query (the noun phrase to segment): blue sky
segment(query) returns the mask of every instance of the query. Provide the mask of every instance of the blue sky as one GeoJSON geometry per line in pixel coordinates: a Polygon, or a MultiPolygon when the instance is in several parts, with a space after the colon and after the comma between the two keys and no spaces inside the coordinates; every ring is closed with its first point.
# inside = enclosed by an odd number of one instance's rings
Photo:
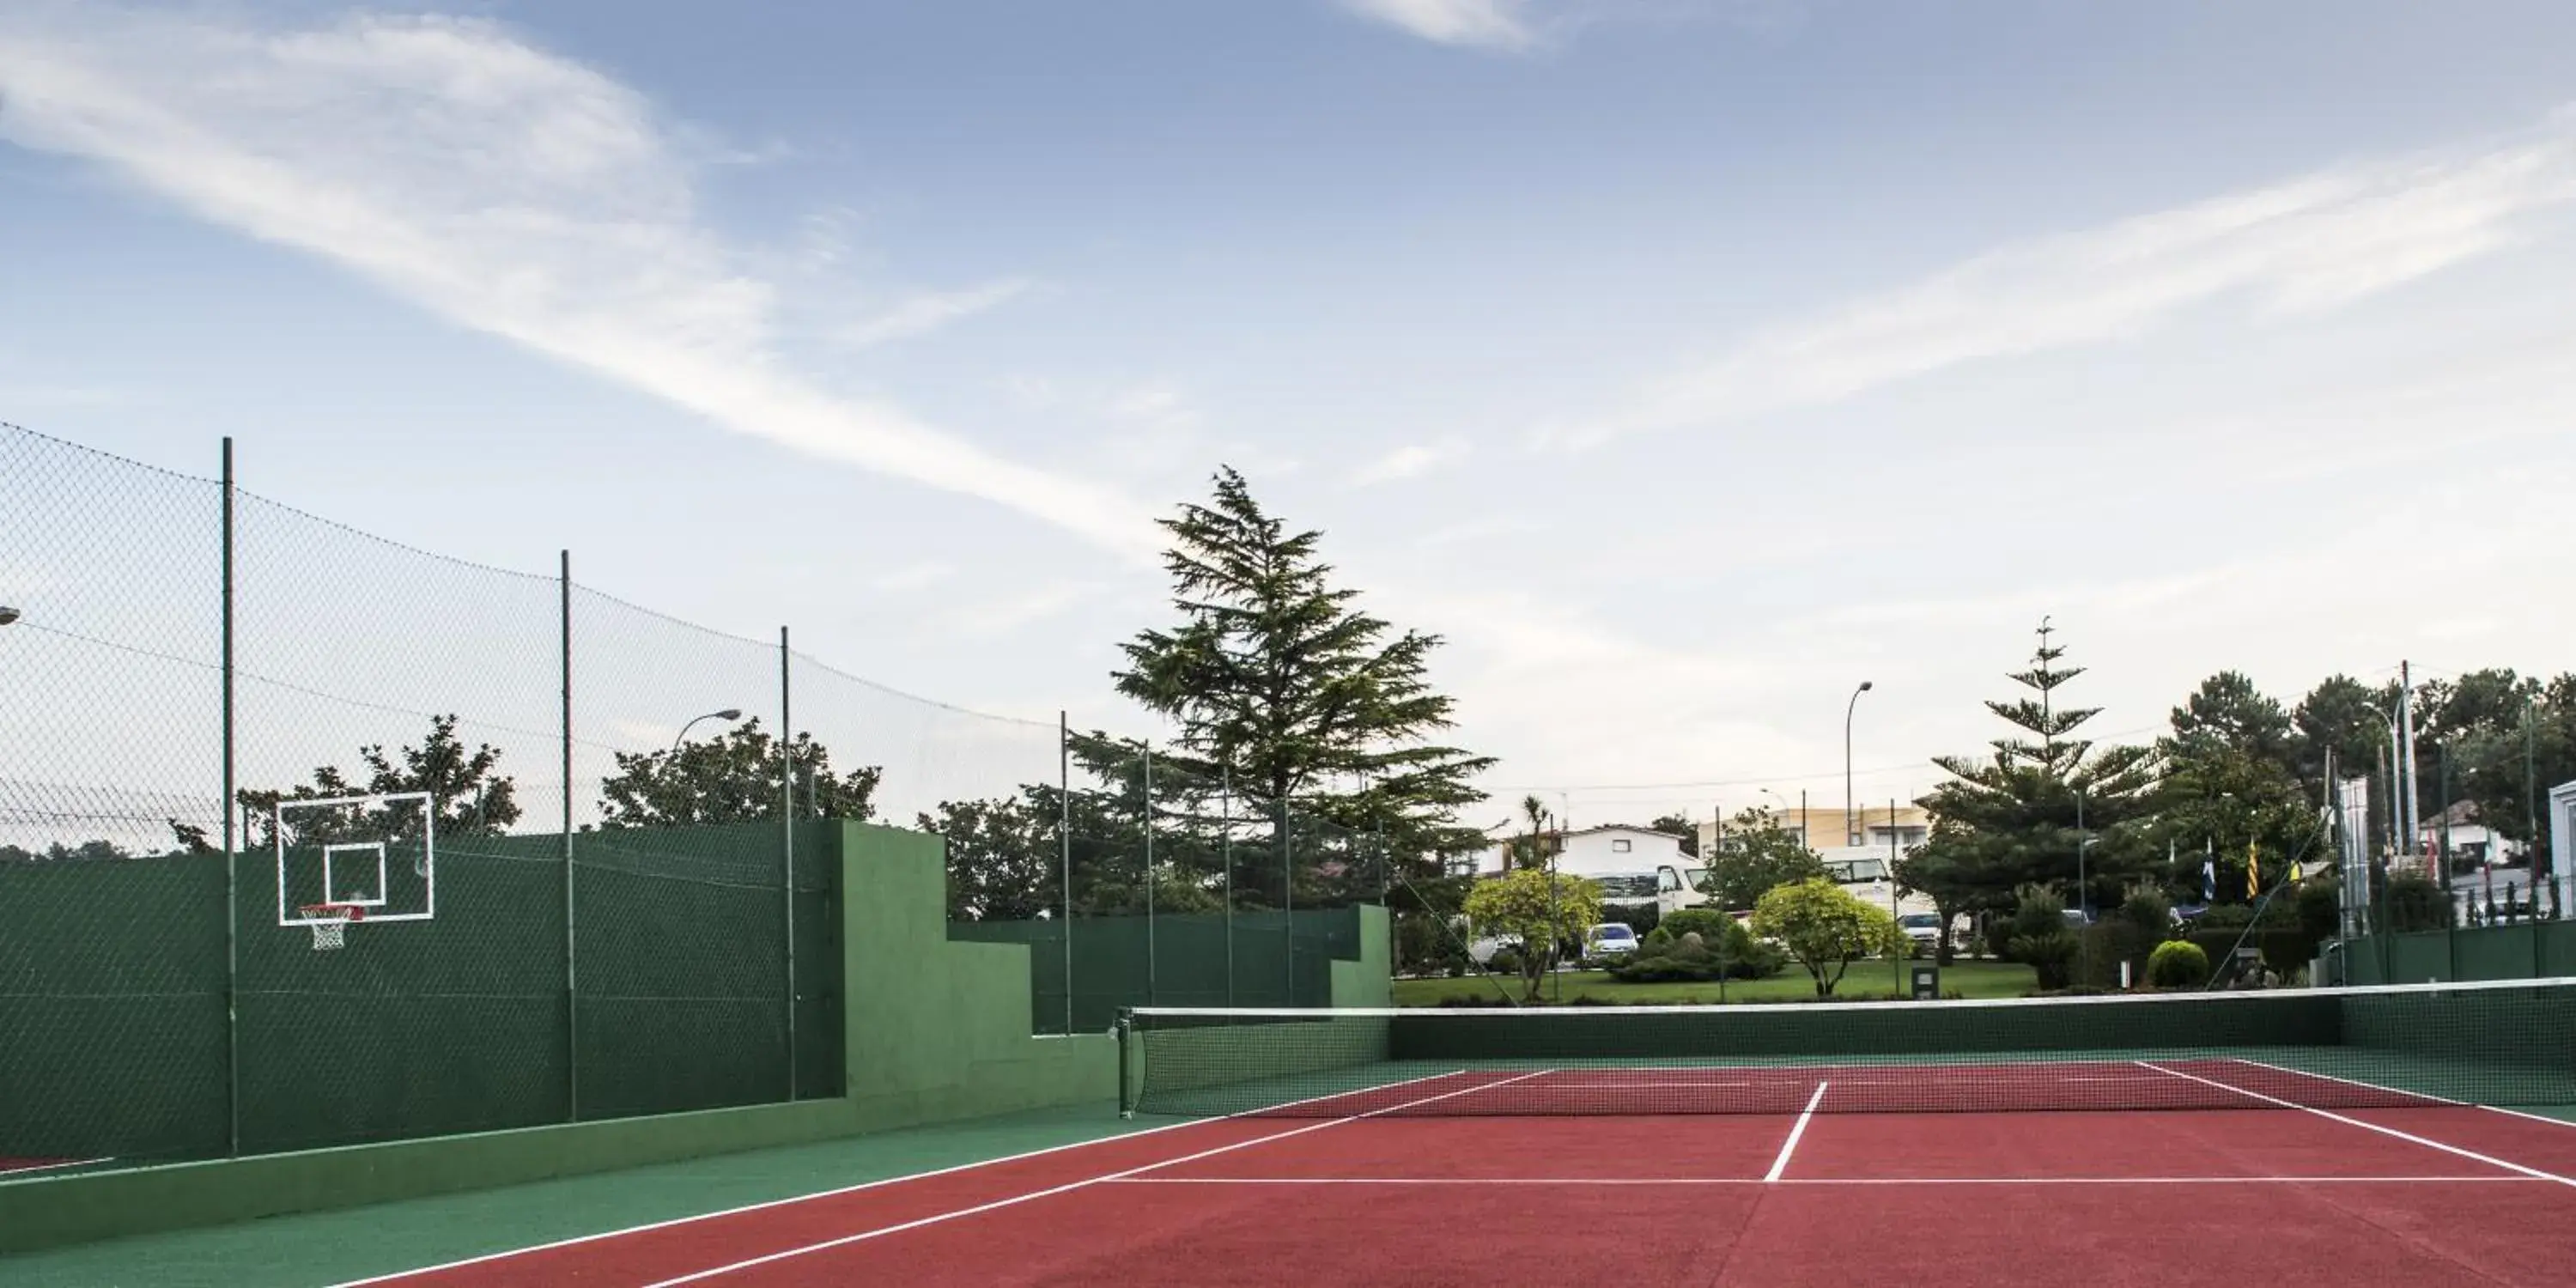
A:
{"type": "Polygon", "coordinates": [[[589,585],[754,638],[781,623],[843,669],[968,706],[1154,732],[1106,694],[1115,642],[1163,618],[1150,522],[1231,462],[1281,514],[1329,530],[1328,552],[1383,614],[1448,636],[1438,678],[1460,697],[1463,743],[1504,757],[1496,788],[1564,787],[1576,822],[1752,802],[1755,782],[1839,800],[1843,696],[1871,678],[1857,737],[1865,797],[1922,791],[1931,754],[1975,749],[2042,613],[2076,652],[2102,732],[2147,734],[2198,677],[2230,665],[2291,696],[2327,672],[2569,667],[2565,552],[2576,548],[2576,257],[2576,10],[2562,4],[1850,4],[1763,0],[1275,0],[1266,3],[524,4],[354,9],[315,3],[135,7],[22,0],[0,13],[0,418],[193,473],[233,434],[254,490],[422,547],[539,572],[566,546],[589,585]]]}

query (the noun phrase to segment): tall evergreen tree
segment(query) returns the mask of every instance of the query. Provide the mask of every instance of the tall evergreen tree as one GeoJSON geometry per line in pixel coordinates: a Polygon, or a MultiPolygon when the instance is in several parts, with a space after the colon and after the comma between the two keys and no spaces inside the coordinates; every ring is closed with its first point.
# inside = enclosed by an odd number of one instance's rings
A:
{"type": "Polygon", "coordinates": [[[2095,842],[2081,867],[2095,907],[2158,857],[2134,825],[2148,814],[2160,771],[2155,749],[2137,746],[2100,747],[2077,733],[2100,709],[2060,706],[2057,690],[2083,674],[2083,668],[2058,666],[2067,651],[2050,639],[2054,631],[2043,618],[2031,667],[2008,676],[2031,693],[2010,702],[1988,701],[1988,709],[2021,732],[1992,741],[1992,758],[1940,757],[1933,762],[1952,776],[1921,799],[1936,820],[1931,855],[1944,873],[1974,882],[1965,888],[1947,887],[1944,892],[1984,910],[2011,909],[2014,887],[2023,882],[2054,883],[2075,899],[2080,840],[2095,842]]]}
{"type": "Polygon", "coordinates": [[[1357,607],[1358,591],[1332,584],[1333,567],[1319,558],[1320,531],[1293,531],[1257,503],[1239,472],[1221,468],[1210,504],[1185,504],[1161,524],[1172,540],[1164,558],[1180,620],[1170,629],[1146,630],[1122,647],[1128,665],[1112,674],[1119,692],[1174,721],[1179,734],[1166,755],[1172,769],[1202,784],[1226,782],[1275,813],[1279,801],[1291,802],[1291,811],[1353,834],[1384,834],[1386,849],[1415,873],[1436,875],[1440,857],[1475,850],[1483,835],[1456,822],[1456,810],[1483,798],[1468,780],[1494,762],[1438,741],[1452,723],[1453,701],[1432,687],[1425,671],[1440,637],[1397,628],[1357,607]]]}
{"type": "Polygon", "coordinates": [[[2160,742],[2166,773],[2160,796],[2160,831],[2171,848],[2193,855],[2183,884],[2196,886],[2200,856],[2214,856],[2220,899],[2233,902],[2247,891],[2245,868],[2249,850],[2266,857],[2267,880],[2278,880],[2283,866],[2295,855],[2312,863],[2326,855],[2317,811],[2326,798],[2321,785],[2302,781],[2299,771],[2303,753],[2292,714],[2239,671],[2213,674],[2170,715],[2172,733],[2160,742]]]}

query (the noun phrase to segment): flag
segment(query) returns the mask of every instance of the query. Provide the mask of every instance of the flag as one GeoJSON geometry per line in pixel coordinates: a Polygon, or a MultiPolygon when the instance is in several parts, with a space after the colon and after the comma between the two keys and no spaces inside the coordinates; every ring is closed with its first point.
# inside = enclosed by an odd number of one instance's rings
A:
{"type": "Polygon", "coordinates": [[[2252,899],[2260,895],[2259,866],[2259,852],[2255,842],[2249,841],[2247,857],[2247,898],[2252,899]]]}
{"type": "Polygon", "coordinates": [[[2303,865],[2295,860],[2291,865],[2287,877],[2288,883],[2294,885],[2303,880],[2303,865]]]}
{"type": "Polygon", "coordinates": [[[2205,859],[2203,867],[2203,904],[2215,903],[2217,892],[2217,880],[2215,870],[2214,859],[2205,859]]]}

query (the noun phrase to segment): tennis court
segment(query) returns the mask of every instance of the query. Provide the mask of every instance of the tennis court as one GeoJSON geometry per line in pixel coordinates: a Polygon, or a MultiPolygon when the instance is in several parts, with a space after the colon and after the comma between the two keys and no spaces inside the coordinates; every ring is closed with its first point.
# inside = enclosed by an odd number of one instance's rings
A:
{"type": "Polygon", "coordinates": [[[1193,1112],[1129,1135],[356,1281],[410,1285],[673,1284],[1476,1284],[1572,1282],[1603,1275],[1654,1283],[2168,1284],[2222,1274],[2261,1283],[2564,1284],[2576,1259],[2576,1124],[2550,1115],[2571,1103],[2570,984],[2310,991],[2233,997],[2068,999],[2017,1003],[1510,1012],[1144,1011],[1131,1024],[1133,1108],[1143,1117],[1193,1112]],[[1423,1067],[1433,1050],[1482,1052],[1444,1069],[1423,1067]],[[1812,1048],[1803,1061],[1768,1049],[1792,1037],[1812,1048]],[[1907,1049],[1937,1033],[1962,1050],[1907,1049]],[[2105,1032],[2125,1035],[2126,1047],[2081,1046],[2105,1032]]]}

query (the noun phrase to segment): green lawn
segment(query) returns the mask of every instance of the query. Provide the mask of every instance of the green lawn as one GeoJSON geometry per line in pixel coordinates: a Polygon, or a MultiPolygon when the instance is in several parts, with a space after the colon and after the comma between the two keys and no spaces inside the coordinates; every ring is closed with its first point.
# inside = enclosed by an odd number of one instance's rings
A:
{"type": "MultiPolygon", "coordinates": [[[[1565,1001],[1587,995],[1606,1004],[1716,1003],[1721,1000],[1717,983],[1626,984],[1613,981],[1603,972],[1582,970],[1542,984],[1542,996],[1553,1000],[1560,986],[1565,1001]]],[[[1941,971],[1941,989],[1970,998],[2005,998],[2022,996],[2036,989],[2033,969],[2020,964],[1962,960],[1941,971]]],[[[1502,994],[1492,978],[1395,979],[1392,998],[1397,1006],[1434,1006],[1450,996],[1497,1000],[1502,994]]],[[[1793,965],[1781,975],[1760,981],[1728,981],[1724,1001],[1784,1001],[1813,999],[1813,981],[1803,969],[1793,965]]],[[[1855,962],[1835,991],[1840,998],[1889,997],[1897,991],[1886,960],[1855,962]]],[[[1500,981],[1516,998],[1522,983],[1514,977],[1500,981]]]]}

